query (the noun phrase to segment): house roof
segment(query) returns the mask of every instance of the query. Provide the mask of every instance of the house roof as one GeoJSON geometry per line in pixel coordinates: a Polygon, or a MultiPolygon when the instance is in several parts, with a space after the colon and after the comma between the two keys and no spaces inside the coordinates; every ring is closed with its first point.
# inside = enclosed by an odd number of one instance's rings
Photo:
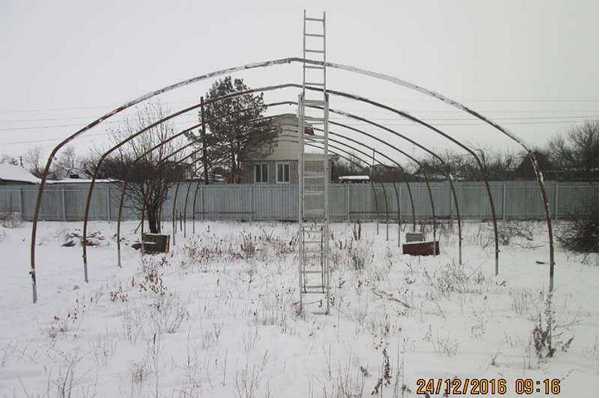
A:
{"type": "Polygon", "coordinates": [[[36,184],[40,182],[40,179],[36,177],[23,167],[13,165],[9,164],[0,164],[0,181],[5,182],[21,182],[25,183],[36,184]]]}
{"type": "Polygon", "coordinates": [[[340,180],[352,180],[363,181],[367,181],[371,178],[367,175],[352,175],[350,176],[341,176],[337,178],[340,180]]]}

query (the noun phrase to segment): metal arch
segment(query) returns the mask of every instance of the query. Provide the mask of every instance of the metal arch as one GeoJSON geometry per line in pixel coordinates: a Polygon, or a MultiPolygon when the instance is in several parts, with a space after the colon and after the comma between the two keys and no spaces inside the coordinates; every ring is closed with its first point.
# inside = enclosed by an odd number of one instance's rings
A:
{"type": "Polygon", "coordinates": [[[42,197],[51,164],[57,152],[69,142],[90,129],[117,114],[135,105],[153,97],[202,80],[230,73],[251,69],[268,67],[276,65],[290,64],[294,62],[325,66],[382,80],[413,90],[437,99],[460,110],[468,113],[499,131],[523,147],[527,152],[536,176],[543,200],[549,238],[550,264],[550,283],[549,290],[553,291],[554,255],[553,235],[547,195],[544,184],[543,174],[531,149],[518,137],[496,123],[468,107],[441,94],[402,80],[392,76],[342,64],[309,60],[297,57],[284,58],[233,67],[190,78],[151,92],[141,96],[118,107],[98,118],[59,143],[51,152],[47,161],[38,190],[34,212],[31,239],[31,249],[30,258],[31,262],[30,275],[32,279],[33,297],[33,303],[37,302],[37,289],[35,269],[35,246],[37,227],[42,197]]]}
{"type": "MultiPolygon", "coordinates": [[[[358,129],[339,123],[334,123],[341,127],[345,127],[358,133],[364,135],[384,144],[395,150],[414,162],[421,167],[421,163],[415,158],[405,152],[382,140],[370,134],[358,129]]],[[[436,228],[437,224],[436,220],[435,207],[433,196],[429,180],[428,174],[424,172],[425,181],[429,196],[433,221],[433,230],[434,242],[436,238],[436,228]]],[[[330,131],[328,132],[332,135],[340,137],[348,140],[356,144],[361,145],[365,145],[358,141],[353,139],[349,137],[330,131]]],[[[318,131],[322,131],[318,128],[313,128],[318,131]]],[[[404,171],[401,167],[399,168],[404,171]]],[[[413,211],[414,213],[414,206],[413,211]]]]}
{"type": "Polygon", "coordinates": [[[88,283],[87,258],[87,252],[85,243],[87,234],[87,223],[91,199],[99,169],[105,159],[113,152],[132,140],[149,130],[173,118],[198,108],[204,105],[243,95],[261,91],[268,91],[297,86],[292,84],[283,84],[281,85],[275,85],[254,89],[250,89],[226,95],[202,102],[173,113],[145,127],[121,141],[102,154],[95,166],[88,191],[85,209],[85,213],[83,229],[83,243],[84,280],[88,283]]]}
{"type": "MultiPolygon", "coordinates": [[[[404,172],[404,171],[401,165],[381,152],[378,151],[373,148],[353,139],[331,131],[328,132],[332,135],[340,137],[371,150],[381,156],[385,158],[395,164],[400,170],[404,172]]],[[[425,178],[429,194],[430,201],[432,209],[432,214],[434,229],[434,242],[435,240],[435,230],[436,222],[435,207],[431,190],[427,176],[425,178]]],[[[336,143],[346,146],[355,150],[361,153],[366,156],[369,155],[340,141],[330,138],[329,140],[336,143]]],[[[386,216],[387,214],[387,196],[385,196],[386,205],[386,216]]],[[[383,190],[385,195],[385,188],[382,183],[383,190]]],[[[413,206],[413,214],[414,212],[414,204],[413,206]]],[[[408,184],[408,180],[406,183],[408,184]]],[[[412,201],[412,194],[411,199],[412,201]]]]}
{"type": "MultiPolygon", "coordinates": [[[[120,246],[120,225],[122,218],[122,214],[124,194],[128,185],[128,181],[126,179],[123,183],[123,187],[121,193],[120,203],[117,224],[117,237],[118,257],[119,267],[121,263],[120,246]]],[[[170,141],[194,128],[198,127],[200,123],[189,128],[185,129],[181,132],[172,136],[151,148],[136,158],[133,163],[135,163],[151,152],[166,144],[170,141]]],[[[173,200],[174,204],[172,210],[172,219],[173,227],[172,225],[173,237],[173,246],[176,242],[176,203],[179,186],[179,182],[177,182],[173,200]]],[[[178,153],[182,152],[182,151],[197,144],[195,141],[191,141],[168,154],[156,164],[159,165],[178,153]]],[[[176,163],[178,164],[195,154],[196,154],[204,149],[200,148],[192,152],[176,163]]]]}
{"type": "MultiPolygon", "coordinates": [[[[169,157],[173,156],[177,152],[179,152],[192,145],[196,143],[193,142],[180,148],[174,152],[166,156],[160,161],[166,161],[169,157]]],[[[176,186],[175,194],[173,201],[174,202],[173,207],[173,214],[175,214],[177,193],[179,186],[179,182],[176,186]]],[[[180,163],[186,160],[198,152],[202,150],[201,148],[187,155],[187,156],[177,162],[180,163]]],[[[175,244],[175,236],[176,235],[175,228],[174,226],[173,238],[174,246],[175,244]]],[[[117,221],[119,225],[121,221],[120,215],[117,221]]],[[[173,222],[176,223],[176,219],[173,215],[173,222]]],[[[121,207],[120,208],[119,215],[122,214],[121,207]]],[[[120,263],[120,251],[119,253],[119,265],[120,263]]],[[[343,151],[340,147],[336,149],[343,151]]],[[[187,214],[183,217],[187,218],[187,214]]],[[[124,198],[122,194],[121,199],[124,198]]],[[[343,142],[342,145],[346,145],[343,142]]],[[[397,196],[397,202],[399,199],[397,196]]],[[[120,241],[119,237],[117,241],[120,241]]],[[[378,161],[378,163],[383,164],[378,161]]],[[[116,229],[120,230],[119,228],[116,229]]],[[[143,156],[145,155],[140,155],[143,156]]]]}
{"type": "MultiPolygon", "coordinates": [[[[377,150],[362,143],[355,142],[361,145],[372,151],[396,165],[400,169],[403,171],[403,167],[396,161],[383,153],[378,151],[377,150]]],[[[345,146],[367,157],[370,157],[370,155],[343,142],[330,138],[329,137],[329,141],[345,146]]],[[[348,137],[342,136],[339,134],[331,134],[336,135],[348,139],[348,137]]],[[[306,139],[311,139],[309,135],[306,139]]],[[[286,137],[285,135],[282,137],[286,137]]],[[[351,139],[348,140],[352,141],[351,139]]]]}
{"type": "Polygon", "coordinates": [[[188,186],[186,192],[184,203],[184,221],[183,228],[184,238],[188,237],[187,236],[187,207],[190,190],[193,183],[193,179],[188,182],[188,186]]]}
{"type": "MultiPolygon", "coordinates": [[[[136,158],[132,163],[133,165],[150,153],[166,144],[190,132],[194,129],[199,127],[203,127],[205,121],[201,121],[201,122],[185,129],[180,132],[169,137],[143,153],[136,158]]],[[[120,201],[119,202],[119,209],[117,227],[117,239],[118,261],[119,268],[121,265],[121,258],[120,253],[121,249],[120,242],[120,222],[122,218],[122,213],[124,201],[124,197],[128,184],[128,174],[127,172],[122,185],[120,201]]],[[[165,156],[165,160],[178,153],[184,149],[196,144],[196,141],[192,141],[187,145],[183,146],[174,152],[165,156]]],[[[276,102],[263,105],[266,107],[284,104],[283,102],[276,102]]],[[[239,111],[227,113],[226,115],[233,114],[255,108],[246,108],[239,111]]],[[[204,106],[204,101],[202,97],[201,100],[200,106],[204,106]]],[[[84,223],[87,223],[87,216],[84,220],[84,223]]],[[[173,230],[177,227],[173,224],[173,230]]],[[[160,212],[162,217],[162,206],[160,212]]],[[[172,220],[175,220],[174,215],[172,220]]],[[[163,161],[159,161],[159,164],[163,161]]]]}
{"type": "Polygon", "coordinates": [[[487,177],[487,172],[485,167],[478,155],[471,149],[458,140],[454,138],[435,127],[408,113],[380,103],[361,96],[346,93],[334,90],[328,90],[328,94],[332,94],[346,98],[350,98],[362,102],[390,111],[402,117],[418,124],[426,128],[447,139],[467,151],[475,160],[482,173],[482,177],[487,191],[491,212],[494,232],[495,254],[495,274],[498,275],[499,250],[497,222],[495,207],[489,184],[487,177]]]}
{"type": "MultiPolygon", "coordinates": [[[[328,146],[337,150],[350,156],[349,157],[333,152],[337,155],[345,159],[354,164],[358,164],[354,161],[352,161],[350,157],[352,153],[336,146],[331,144],[328,146]]],[[[399,198],[397,189],[395,189],[396,194],[396,198],[398,205],[397,209],[398,221],[398,232],[400,235],[400,225],[401,221],[400,214],[399,198]]],[[[298,140],[294,139],[296,137],[290,136],[284,136],[284,139],[278,139],[283,142],[287,141],[289,142],[298,143],[298,140]]],[[[317,146],[318,142],[313,140],[309,137],[305,138],[311,142],[305,144],[316,148],[322,148],[317,146]]],[[[330,139],[332,141],[345,146],[351,149],[355,149],[348,145],[338,141],[330,139]]],[[[357,157],[357,159],[366,164],[366,167],[370,167],[369,163],[363,159],[357,157]]],[[[385,167],[389,167],[377,159],[373,159],[379,164],[385,167]]],[[[356,151],[361,154],[367,156],[367,154],[359,150],[356,151]]],[[[371,185],[371,189],[375,192],[373,184],[369,184],[371,185]]],[[[385,191],[383,183],[380,182],[380,184],[385,191]]],[[[367,146],[365,146],[369,149],[373,149],[367,146]]]]}
{"type": "MultiPolygon", "coordinates": [[[[443,164],[447,164],[439,155],[412,139],[385,126],[354,114],[329,108],[330,112],[342,115],[350,118],[368,123],[391,133],[420,148],[434,157],[443,164]]],[[[455,210],[457,215],[459,242],[458,240],[459,252],[459,264],[462,264],[462,223],[458,199],[455,188],[452,175],[444,171],[443,173],[448,179],[454,200],[455,204],[455,210]]],[[[412,157],[405,152],[378,138],[362,130],[334,121],[329,121],[330,124],[337,125],[367,136],[380,142],[401,153],[416,163],[422,168],[422,164],[413,157],[412,157]]],[[[425,180],[430,198],[430,202],[433,206],[432,194],[427,176],[425,173],[425,180]]],[[[413,204],[412,208],[413,212],[413,232],[416,228],[416,218],[413,204]]],[[[432,210],[434,225],[434,238],[436,233],[435,216],[435,208],[432,206],[432,210]]],[[[412,205],[413,201],[412,192],[409,185],[407,185],[409,197],[412,205]]],[[[284,101],[283,104],[293,105],[297,105],[297,102],[291,101],[284,101]]],[[[321,108],[315,105],[307,105],[308,107],[317,108],[321,108]]],[[[314,129],[321,131],[317,128],[314,129]]]]}
{"type": "MultiPolygon", "coordinates": [[[[349,118],[364,122],[393,134],[414,145],[434,157],[444,165],[447,164],[438,154],[414,140],[400,133],[381,124],[374,122],[369,119],[351,113],[330,108],[329,111],[333,113],[339,114],[349,118]]],[[[453,176],[449,173],[445,171],[442,171],[449,183],[454,200],[457,217],[459,241],[459,264],[462,264],[462,223],[459,204],[457,195],[453,180],[453,176]]],[[[363,130],[333,121],[330,121],[331,124],[338,125],[349,129],[361,134],[366,134],[371,138],[375,139],[391,147],[391,145],[367,133],[363,130]]],[[[422,169],[422,164],[418,162],[417,163],[422,169]]],[[[404,152],[403,152],[404,156],[410,156],[404,152]]],[[[412,160],[416,162],[416,158],[412,160]]],[[[399,150],[397,148],[393,147],[392,148],[399,150]]]]}
{"type": "MultiPolygon", "coordinates": [[[[85,243],[87,228],[87,220],[91,198],[91,194],[93,190],[98,169],[105,158],[115,150],[151,128],[167,120],[202,106],[203,102],[174,113],[156,122],[133,134],[118,144],[102,155],[95,169],[88,193],[88,200],[86,203],[86,214],[83,234],[85,243]]],[[[260,91],[267,91],[290,87],[299,88],[303,86],[296,84],[282,84],[284,85],[269,86],[261,88],[253,89],[231,94],[210,100],[206,103],[210,103],[245,94],[260,91]]],[[[387,109],[402,113],[401,111],[397,111],[392,108],[358,96],[337,91],[329,90],[335,95],[342,96],[360,101],[369,103],[387,109]]],[[[87,267],[87,258],[86,245],[83,246],[84,269],[85,281],[88,282],[87,267]]],[[[435,237],[435,214],[433,214],[434,220],[434,241],[435,237]]],[[[311,87],[306,87],[306,89],[315,90],[319,90],[311,87]]],[[[454,140],[450,137],[446,136],[443,132],[438,132],[452,140],[454,140]]],[[[430,192],[430,199],[432,197],[430,192]]]]}
{"type": "MultiPolygon", "coordinates": [[[[236,93],[226,96],[216,98],[208,102],[209,103],[244,94],[248,92],[257,91],[264,91],[273,90],[292,86],[297,86],[299,85],[290,84],[288,85],[268,86],[268,87],[249,90],[244,92],[236,93]]],[[[430,200],[432,204],[432,212],[434,224],[434,240],[435,238],[435,230],[436,225],[433,201],[431,190],[428,182],[426,178],[426,180],[430,197],[430,200]]],[[[164,144],[180,136],[194,128],[195,128],[202,124],[197,124],[192,127],[181,132],[171,137],[162,143],[164,144]]],[[[413,229],[415,225],[414,205],[412,202],[412,194],[410,189],[410,185],[407,185],[413,211],[413,229]]],[[[87,278],[86,250],[84,245],[83,249],[84,253],[84,268],[86,272],[86,276],[87,278]]],[[[265,106],[272,106],[290,103],[289,101],[280,102],[269,104],[265,104],[265,106]]],[[[117,145],[122,145],[124,142],[132,139],[139,134],[143,133],[143,131],[140,131],[131,136],[126,140],[117,145]]],[[[87,223],[87,211],[86,216],[84,223],[84,238],[85,240],[87,229],[86,230],[87,223]]],[[[202,101],[200,104],[182,111],[183,112],[193,109],[197,108],[198,106],[202,106],[202,101]]],[[[162,145],[163,144],[159,144],[152,149],[146,152],[143,156],[153,150],[162,145]]],[[[88,197],[91,198],[91,193],[93,190],[93,186],[90,186],[90,190],[88,193],[88,197]]],[[[392,148],[408,156],[406,153],[392,146],[392,148]]],[[[387,200],[387,196],[384,186],[384,192],[386,202],[387,200]]],[[[188,193],[186,194],[186,198],[189,194],[189,189],[192,185],[188,186],[188,193]]],[[[88,202],[85,210],[89,209],[89,202],[88,202]]],[[[144,131],[152,127],[152,125],[145,128],[144,131]]],[[[336,112],[343,114],[350,115],[339,111],[336,112]]],[[[118,239],[118,246],[120,246],[120,239],[118,239]]],[[[177,196],[178,187],[177,187],[175,196],[177,196]]],[[[339,125],[346,126],[339,123],[335,123],[339,125]]],[[[375,195],[375,199],[377,202],[377,195],[375,195]]],[[[173,230],[175,231],[176,227],[174,225],[173,230]]],[[[461,240],[459,236],[459,246],[461,240]]],[[[171,115],[166,118],[174,117],[171,115]]],[[[460,221],[459,223],[459,232],[460,230],[460,221]]],[[[174,236],[174,245],[176,239],[174,236]]],[[[101,160],[97,166],[99,167],[101,160]]],[[[417,159],[411,158],[415,161],[417,159]]],[[[272,116],[266,118],[272,118],[272,116]]],[[[115,149],[114,147],[111,151],[115,149]]],[[[159,121],[157,124],[161,122],[159,121]]],[[[346,127],[350,128],[349,126],[346,127]]],[[[186,211],[187,214],[187,208],[186,211]]],[[[175,217],[172,218],[175,219],[175,217]]]]}

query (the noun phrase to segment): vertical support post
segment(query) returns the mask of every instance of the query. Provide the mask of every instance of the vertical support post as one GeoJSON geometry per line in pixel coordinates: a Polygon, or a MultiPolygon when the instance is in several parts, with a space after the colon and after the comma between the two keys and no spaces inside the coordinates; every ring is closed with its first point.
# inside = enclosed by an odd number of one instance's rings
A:
{"type": "Polygon", "coordinates": [[[255,203],[254,204],[255,198],[254,199],[255,194],[254,189],[254,184],[250,184],[250,221],[254,221],[255,203]]]}
{"type": "Polygon", "coordinates": [[[177,181],[175,191],[173,196],[172,211],[172,228],[173,242],[173,246],[177,245],[176,244],[177,221],[177,196],[179,188],[180,183],[178,182],[177,181]]]}
{"type": "Polygon", "coordinates": [[[394,187],[398,188],[397,189],[397,214],[398,218],[397,222],[398,226],[397,241],[397,247],[401,248],[401,222],[402,218],[401,213],[401,203],[402,205],[401,195],[402,191],[401,190],[401,186],[396,187],[396,183],[394,183],[394,187]]]}
{"type": "Polygon", "coordinates": [[[209,178],[208,174],[209,172],[208,168],[207,147],[206,133],[205,118],[204,111],[205,113],[204,99],[205,98],[201,97],[201,109],[200,113],[202,126],[200,131],[201,135],[202,145],[202,156],[204,176],[204,184],[209,185],[209,178]]]}
{"type": "Polygon", "coordinates": [[[66,221],[66,208],[65,187],[61,187],[61,202],[62,220],[65,221],[66,221]]]}
{"type": "Polygon", "coordinates": [[[109,221],[111,221],[111,190],[110,188],[111,184],[110,182],[106,184],[107,197],[106,204],[107,202],[106,208],[106,212],[108,220],[109,221]]]}
{"type": "Polygon", "coordinates": [[[8,192],[9,204],[9,211],[10,213],[14,213],[15,211],[13,208],[13,204],[12,191],[5,191],[8,192]]]}
{"type": "MultiPolygon", "coordinates": [[[[299,94],[298,101],[298,118],[299,122],[298,131],[298,190],[298,218],[299,228],[298,232],[299,236],[299,254],[298,258],[299,286],[299,299],[300,311],[302,311],[302,298],[303,276],[304,248],[303,219],[303,203],[304,181],[304,129],[303,94],[299,94]]],[[[306,40],[304,35],[306,28],[306,12],[304,9],[304,30],[303,35],[304,41],[306,40]]],[[[305,72],[305,68],[303,68],[303,75],[305,72]]]]}
{"type": "Polygon", "coordinates": [[[557,181],[555,182],[554,203],[554,219],[556,220],[558,219],[559,199],[559,182],[557,181]]]}
{"type": "Polygon", "coordinates": [[[502,187],[502,217],[505,222],[506,220],[506,181],[504,181],[502,187]]]}
{"type": "MultiPolygon", "coordinates": [[[[376,220],[376,234],[379,235],[379,212],[377,202],[377,193],[374,187],[372,184],[376,210],[375,214],[376,220]]],[[[372,162],[370,170],[371,170],[371,185],[372,183],[373,185],[374,173],[374,167],[375,157],[375,153],[373,150],[372,157],[372,162]]]]}
{"type": "Polygon", "coordinates": [[[19,188],[19,203],[21,216],[24,220],[25,212],[24,214],[25,209],[24,202],[24,195],[23,188],[19,188]]]}
{"type": "Polygon", "coordinates": [[[201,186],[200,191],[201,189],[201,207],[202,221],[205,221],[206,217],[205,210],[205,186],[201,186]]]}
{"type": "Polygon", "coordinates": [[[350,184],[348,183],[346,183],[346,201],[347,207],[346,205],[347,215],[347,221],[350,222],[350,184]]]}

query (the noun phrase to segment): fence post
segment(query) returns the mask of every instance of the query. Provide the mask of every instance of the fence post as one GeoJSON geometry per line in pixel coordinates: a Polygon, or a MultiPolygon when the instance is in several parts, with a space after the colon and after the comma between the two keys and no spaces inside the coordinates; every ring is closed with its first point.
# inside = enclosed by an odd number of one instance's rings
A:
{"type": "Polygon", "coordinates": [[[24,219],[24,214],[25,216],[24,210],[25,212],[24,205],[24,197],[23,188],[19,188],[19,204],[20,208],[21,218],[24,219]]]}
{"type": "Polygon", "coordinates": [[[11,213],[15,213],[15,210],[13,210],[13,204],[12,191],[5,191],[8,192],[9,202],[9,212],[11,213]]]}
{"type": "Polygon", "coordinates": [[[66,196],[65,192],[65,188],[64,185],[61,189],[61,199],[62,217],[63,221],[66,221],[66,200],[65,196],[66,196]]]}
{"type": "Polygon", "coordinates": [[[254,221],[254,184],[250,184],[250,207],[251,205],[250,212],[250,221],[254,221]]]}

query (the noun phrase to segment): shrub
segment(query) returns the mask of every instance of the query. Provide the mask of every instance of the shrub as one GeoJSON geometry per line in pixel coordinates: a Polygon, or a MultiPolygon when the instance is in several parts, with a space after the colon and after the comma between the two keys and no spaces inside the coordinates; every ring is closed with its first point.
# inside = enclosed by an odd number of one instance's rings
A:
{"type": "Polygon", "coordinates": [[[6,213],[0,213],[0,220],[3,227],[8,228],[15,228],[21,225],[22,224],[22,220],[21,213],[15,212],[8,212],[6,213]]]}
{"type": "Polygon", "coordinates": [[[597,201],[591,201],[594,202],[587,205],[576,215],[574,214],[569,217],[569,222],[563,225],[559,230],[558,235],[558,239],[561,244],[568,249],[575,252],[584,253],[598,252],[598,241],[599,237],[598,230],[598,205],[597,201]]]}
{"type": "Polygon", "coordinates": [[[244,258],[251,258],[255,256],[257,250],[255,242],[252,236],[252,234],[243,232],[242,235],[242,243],[240,244],[240,248],[244,256],[244,258]]]}

